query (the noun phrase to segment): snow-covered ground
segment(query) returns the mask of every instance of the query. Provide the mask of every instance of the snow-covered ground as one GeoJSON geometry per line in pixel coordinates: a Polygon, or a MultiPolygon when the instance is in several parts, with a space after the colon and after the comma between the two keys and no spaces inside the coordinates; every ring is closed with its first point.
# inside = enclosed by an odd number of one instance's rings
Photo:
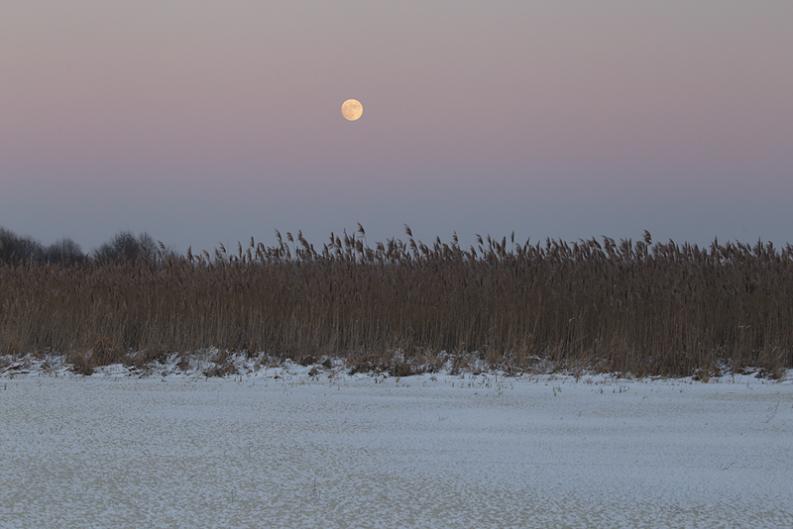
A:
{"type": "Polygon", "coordinates": [[[174,374],[137,378],[116,367],[85,379],[62,371],[0,377],[0,528],[396,528],[703,527],[793,527],[793,381],[777,383],[748,376],[726,377],[706,384],[684,380],[630,381],[601,377],[521,377],[426,375],[397,379],[361,375],[309,376],[306,368],[287,366],[224,379],[174,374]]]}

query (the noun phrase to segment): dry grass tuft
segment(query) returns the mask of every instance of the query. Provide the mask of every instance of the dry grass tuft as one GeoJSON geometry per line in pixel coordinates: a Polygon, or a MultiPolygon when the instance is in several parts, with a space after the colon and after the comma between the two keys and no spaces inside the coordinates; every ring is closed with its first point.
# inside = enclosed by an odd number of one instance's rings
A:
{"type": "Polygon", "coordinates": [[[78,374],[86,376],[92,375],[95,371],[96,366],[93,357],[90,353],[70,353],[66,359],[67,363],[71,365],[72,371],[78,374]]]}
{"type": "Polygon", "coordinates": [[[238,373],[237,369],[233,362],[233,355],[228,350],[224,350],[217,353],[212,360],[214,365],[204,370],[203,373],[206,377],[223,377],[238,373]]]}

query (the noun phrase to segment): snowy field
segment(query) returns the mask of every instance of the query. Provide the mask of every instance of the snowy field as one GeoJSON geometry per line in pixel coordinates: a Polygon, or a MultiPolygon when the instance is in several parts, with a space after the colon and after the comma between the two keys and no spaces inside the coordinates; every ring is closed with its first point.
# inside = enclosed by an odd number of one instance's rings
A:
{"type": "Polygon", "coordinates": [[[33,374],[0,378],[0,528],[33,528],[496,528],[793,527],[793,381],[777,383],[744,376],[704,384],[685,380],[629,381],[598,377],[571,378],[426,375],[401,379],[346,375],[309,377],[304,368],[295,367],[224,379],[180,375],[133,377],[107,370],[90,378],[33,374]]]}

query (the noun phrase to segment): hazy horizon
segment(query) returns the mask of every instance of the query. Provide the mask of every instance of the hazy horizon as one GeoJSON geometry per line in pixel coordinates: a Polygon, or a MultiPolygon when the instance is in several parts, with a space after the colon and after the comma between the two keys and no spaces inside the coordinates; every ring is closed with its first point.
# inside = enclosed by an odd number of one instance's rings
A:
{"type": "Polygon", "coordinates": [[[772,0],[756,3],[716,0],[639,3],[626,0],[551,2],[402,2],[384,5],[367,2],[140,1],[136,2],[6,0],[0,28],[0,226],[48,243],[68,236],[90,250],[120,231],[146,232],[179,250],[255,238],[270,241],[274,230],[304,231],[312,241],[362,222],[372,240],[401,235],[407,222],[420,238],[448,238],[455,229],[466,243],[476,233],[533,238],[639,237],[646,228],[659,240],[672,239],[704,243],[714,239],[793,241],[789,202],[793,192],[793,31],[793,2],[772,0]],[[339,104],[348,97],[360,98],[367,110],[360,122],[346,123],[339,114],[339,104]]]}

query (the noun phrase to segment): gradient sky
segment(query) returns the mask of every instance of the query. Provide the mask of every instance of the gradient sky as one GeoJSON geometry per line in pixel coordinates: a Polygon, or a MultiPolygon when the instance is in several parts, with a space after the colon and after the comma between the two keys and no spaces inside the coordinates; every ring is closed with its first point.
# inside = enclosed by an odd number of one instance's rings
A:
{"type": "Polygon", "coordinates": [[[556,0],[448,1],[432,0],[305,2],[297,0],[3,0],[0,9],[0,225],[48,242],[67,235],[90,249],[120,230],[146,231],[176,248],[207,247],[252,236],[271,241],[273,229],[302,230],[315,240],[361,221],[373,239],[399,234],[406,222],[423,238],[448,237],[455,228],[466,242],[475,232],[572,239],[602,234],[637,237],[645,227],[658,238],[793,241],[793,3],[789,0],[556,0]],[[349,96],[362,100],[367,111],[361,121],[347,124],[339,114],[339,104],[349,96]]]}

